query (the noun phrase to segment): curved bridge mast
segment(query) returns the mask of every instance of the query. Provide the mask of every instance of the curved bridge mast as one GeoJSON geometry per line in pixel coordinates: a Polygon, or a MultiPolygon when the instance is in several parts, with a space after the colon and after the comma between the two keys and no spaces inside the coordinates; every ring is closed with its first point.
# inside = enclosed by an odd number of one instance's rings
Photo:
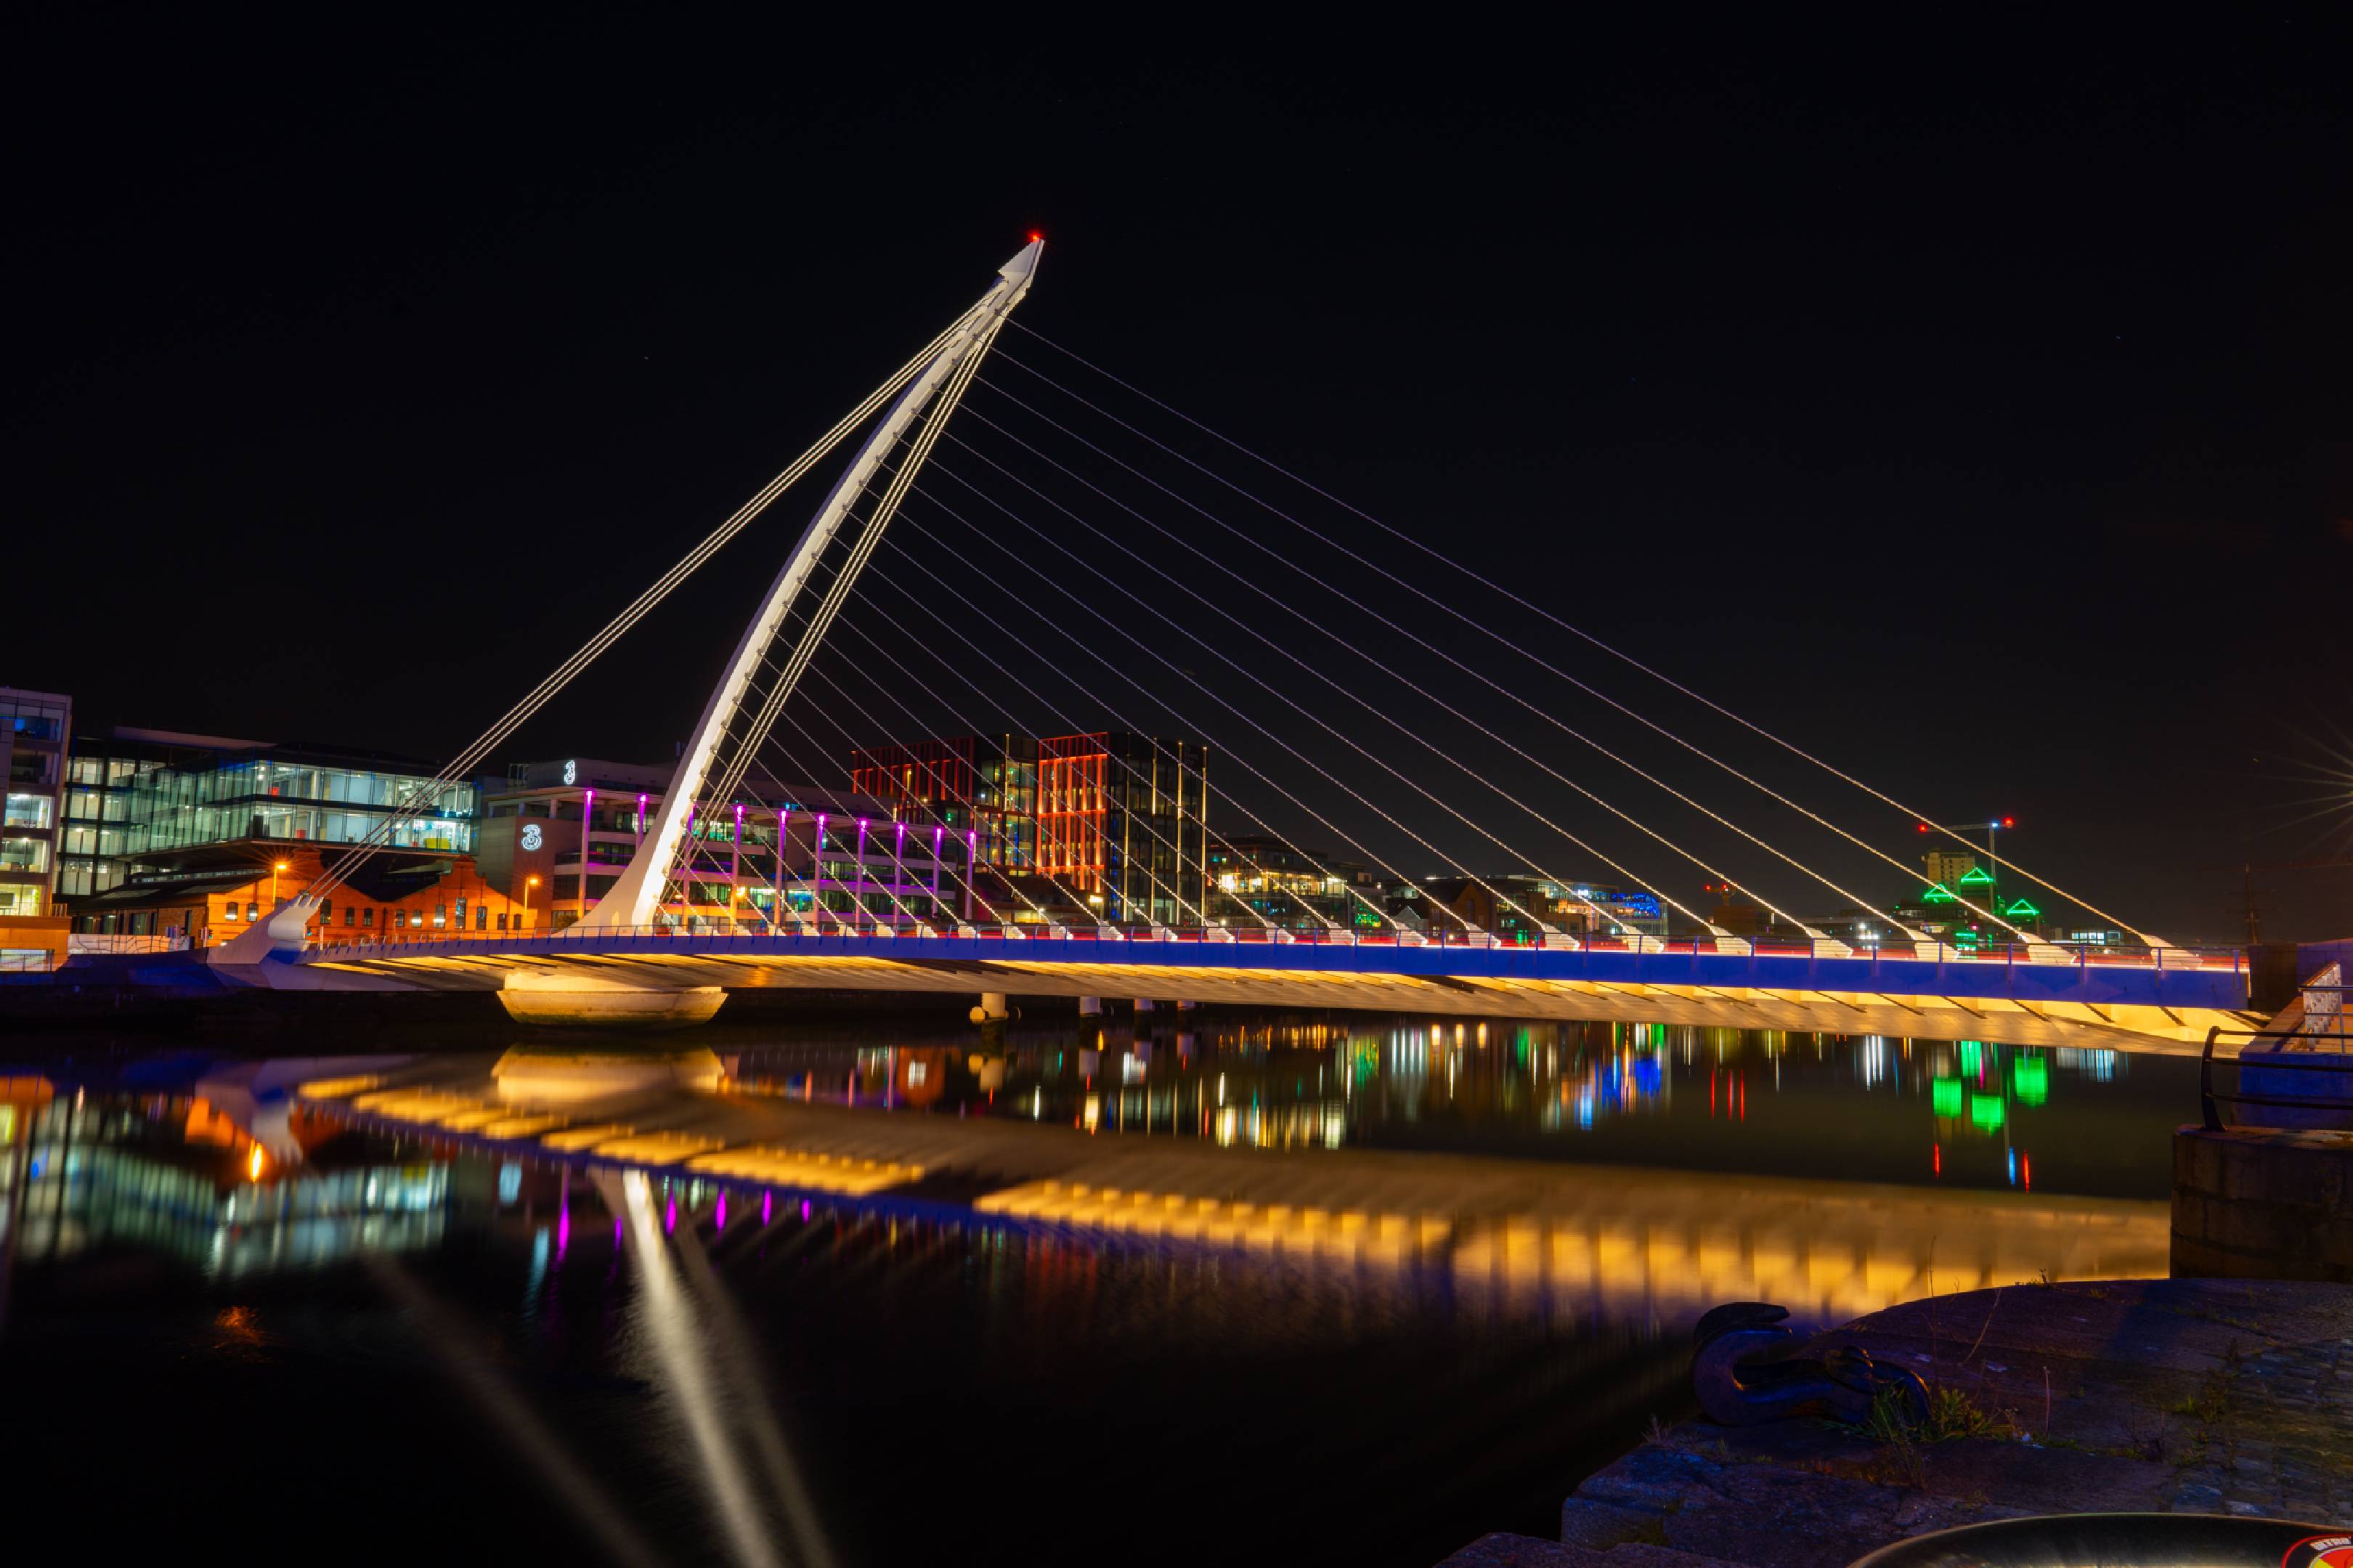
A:
{"type": "Polygon", "coordinates": [[[998,281],[976,302],[932,363],[912,382],[857,454],[806,530],[765,597],[701,717],[664,798],[628,868],[578,924],[587,931],[653,924],[686,840],[696,802],[723,809],[818,645],[826,630],[1010,310],[1028,293],[1043,245],[1035,239],[1000,269],[998,281]],[[822,552],[837,537],[892,447],[910,437],[915,435],[845,563],[766,690],[753,683],[822,552]],[[733,740],[732,757],[722,760],[722,745],[733,740]]]}

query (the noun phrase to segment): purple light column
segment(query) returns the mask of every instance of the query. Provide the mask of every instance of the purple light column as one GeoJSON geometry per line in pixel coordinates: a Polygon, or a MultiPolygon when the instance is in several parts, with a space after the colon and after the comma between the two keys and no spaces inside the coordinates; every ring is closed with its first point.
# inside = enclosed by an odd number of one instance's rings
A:
{"type": "Polygon", "coordinates": [[[777,814],[778,836],[776,861],[776,871],[773,889],[775,903],[774,923],[781,929],[782,917],[788,907],[784,891],[786,847],[789,837],[789,822],[792,807],[788,805],[777,814]]]}
{"type": "Polygon", "coordinates": [[[862,926],[867,914],[863,898],[866,878],[863,858],[867,845],[869,820],[861,816],[858,821],[858,833],[854,860],[854,909],[862,926]]]}

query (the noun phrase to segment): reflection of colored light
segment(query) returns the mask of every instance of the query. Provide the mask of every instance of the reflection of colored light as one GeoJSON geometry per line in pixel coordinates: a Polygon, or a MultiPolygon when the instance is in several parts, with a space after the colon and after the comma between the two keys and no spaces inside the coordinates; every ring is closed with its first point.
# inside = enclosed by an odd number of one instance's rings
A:
{"type": "Polygon", "coordinates": [[[2021,1155],[2021,1186],[2031,1191],[2031,1159],[2021,1155]]]}
{"type": "Polygon", "coordinates": [[[810,1218],[811,1211],[811,1205],[806,1200],[800,1205],[800,1217],[805,1223],[810,1218]]]}
{"type": "Polygon", "coordinates": [[[2014,1148],[2008,1151],[2006,1161],[2008,1178],[2011,1184],[2016,1184],[2018,1181],[2018,1162],[2017,1153],[2014,1148]]]}
{"type": "Polygon", "coordinates": [[[556,1258],[560,1264],[568,1247],[570,1228],[568,1205],[560,1208],[556,1235],[556,1258]]]}
{"type": "Polygon", "coordinates": [[[1941,1118],[1957,1117],[1962,1112],[1963,1087],[1958,1078],[1936,1078],[1932,1084],[1932,1103],[1935,1115],[1941,1118]]]}
{"type": "Polygon", "coordinates": [[[1975,1077],[1979,1073],[1981,1061],[1981,1043],[1975,1040],[1965,1040],[1958,1042],[1963,1076],[1975,1077]]]}
{"type": "Polygon", "coordinates": [[[722,1191],[716,1198],[714,1215],[715,1228],[723,1230],[726,1223],[726,1211],[727,1204],[725,1192],[722,1191]]]}
{"type": "Polygon", "coordinates": [[[2048,1066],[2046,1058],[2039,1055],[2021,1055],[2013,1062],[2013,1089],[2020,1102],[2031,1106],[2040,1106],[2047,1100],[2048,1084],[2048,1066]]]}
{"type": "Polygon", "coordinates": [[[1636,1093],[1641,1097],[1655,1097],[1661,1090],[1661,1067],[1656,1058],[1646,1057],[1638,1059],[1633,1066],[1632,1079],[1636,1093]]]}
{"type": "Polygon", "coordinates": [[[763,1192],[761,1215],[763,1226],[767,1226],[771,1222],[773,1196],[772,1192],[763,1192]]]}
{"type": "Polygon", "coordinates": [[[1999,1095],[1971,1095],[1970,1100],[1970,1119],[1976,1126],[1989,1132],[2002,1125],[2004,1115],[2004,1104],[1999,1095]]]}
{"type": "Polygon", "coordinates": [[[674,1232],[677,1217],[677,1207],[676,1199],[673,1194],[667,1202],[664,1226],[666,1234],[674,1232]]]}
{"type": "Polygon", "coordinates": [[[259,1180],[263,1171],[265,1157],[263,1149],[257,1143],[251,1151],[248,1164],[248,1174],[250,1179],[256,1182],[259,1180]]]}
{"type": "Polygon", "coordinates": [[[1935,1174],[1941,1176],[1941,1143],[1932,1143],[1932,1170],[1935,1174]]]}

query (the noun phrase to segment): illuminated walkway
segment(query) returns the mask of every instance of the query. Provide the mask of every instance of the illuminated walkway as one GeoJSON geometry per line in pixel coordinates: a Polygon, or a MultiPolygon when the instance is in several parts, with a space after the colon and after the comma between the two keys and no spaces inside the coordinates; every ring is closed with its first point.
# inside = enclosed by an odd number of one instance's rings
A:
{"type": "Polygon", "coordinates": [[[2233,956],[2184,952],[2133,963],[2046,963],[1852,953],[1843,948],[1738,951],[1707,942],[1637,949],[1071,939],[945,936],[619,933],[578,930],[530,939],[501,936],[309,948],[291,959],[249,966],[258,982],[285,988],[500,990],[519,977],[547,984],[573,978],[642,990],[787,988],[963,994],[1143,997],[1302,1008],[1358,1008],[1410,1015],[1665,1024],[1930,1038],[1976,1038],[2014,1045],[2190,1051],[2211,1026],[2247,1027],[2246,981],[2233,956]]]}

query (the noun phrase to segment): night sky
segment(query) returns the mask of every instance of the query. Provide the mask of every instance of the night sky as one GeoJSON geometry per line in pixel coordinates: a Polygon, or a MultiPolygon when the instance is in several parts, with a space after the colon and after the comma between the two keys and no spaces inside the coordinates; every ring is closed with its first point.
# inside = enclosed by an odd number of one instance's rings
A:
{"type": "MultiPolygon", "coordinates": [[[[2242,862],[2353,855],[2353,814],[2306,815],[2353,785],[2344,586],[2353,558],[2353,142],[2344,37],[2314,8],[2167,35],[1990,31],[1973,11],[1919,13],[1904,32],[1710,36],[1697,15],[1649,37],[1587,31],[1280,40],[1176,12],[1091,36],[1047,20],[979,53],[907,12],[833,38],[575,22],[509,37],[322,28],[17,34],[10,87],[7,616],[0,682],[72,692],[86,720],[448,756],[977,294],[1033,227],[1049,239],[1039,282],[1017,319],[1464,564],[1946,822],[2013,814],[2017,858],[2175,941],[2238,935],[2242,862]]],[[[1085,573],[1003,521],[1008,556],[943,514],[988,512],[944,474],[910,503],[849,614],[934,676],[927,696],[837,636],[801,749],[838,770],[848,742],[955,725],[1150,722],[1239,752],[1407,874],[1440,868],[1385,812],[1477,868],[1610,874],[1450,758],[1691,902],[1705,876],[1470,729],[1482,724],[1799,910],[1842,903],[1345,602],[1351,596],[1875,900],[1916,886],[1545,672],[1558,665],[1909,860],[1914,825],[1013,331],[941,461],[977,478],[989,452],[1340,685],[1324,685],[1032,497],[1030,518],[1308,710],[1306,716],[1101,584],[1074,604],[1085,573]],[[1016,455],[1013,395],[1107,444],[1275,555],[1101,462],[1087,473],[1170,531],[1166,536],[1016,455]],[[1019,367],[1034,366],[1469,615],[1458,620],[1121,434],[1019,367]],[[1466,713],[1454,720],[1351,657],[1344,638],[1466,713]],[[1519,858],[1443,815],[1382,763],[1479,819],[1519,858]],[[1237,706],[1223,710],[1124,638],[1132,633],[1237,706]],[[940,633],[931,612],[962,615],[1002,671],[940,633]],[[1258,723],[1331,768],[1346,788],[1283,756],[1258,723]],[[1004,596],[955,568],[952,549],[1000,576],[1004,596]],[[1188,555],[1189,540],[1243,570],[1240,582],[1188,555]]],[[[505,752],[668,760],[821,488],[787,497],[505,752]]],[[[2263,871],[2267,935],[2353,930],[2353,868],[2263,871]]],[[[1219,788],[1314,846],[1352,853],[1234,763],[1219,788]]]]}

